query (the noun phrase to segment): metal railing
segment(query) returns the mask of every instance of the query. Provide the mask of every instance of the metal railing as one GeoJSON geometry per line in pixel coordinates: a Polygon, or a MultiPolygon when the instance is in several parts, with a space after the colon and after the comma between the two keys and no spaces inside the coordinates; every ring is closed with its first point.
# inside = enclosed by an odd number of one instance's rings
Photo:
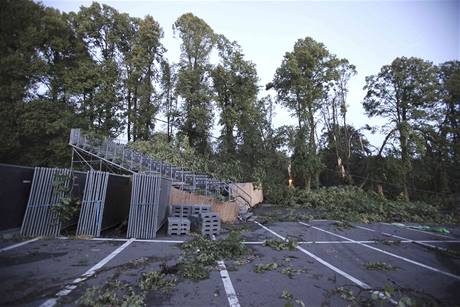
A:
{"type": "Polygon", "coordinates": [[[106,137],[102,138],[92,136],[85,134],[79,129],[71,129],[69,145],[75,150],[97,158],[110,165],[131,173],[147,173],[156,174],[172,180],[172,185],[182,190],[214,197],[218,199],[233,200],[239,198],[247,205],[252,206],[252,197],[240,187],[230,182],[223,181],[206,174],[199,174],[171,164],[153,159],[123,144],[116,143],[114,140],[106,137]]]}

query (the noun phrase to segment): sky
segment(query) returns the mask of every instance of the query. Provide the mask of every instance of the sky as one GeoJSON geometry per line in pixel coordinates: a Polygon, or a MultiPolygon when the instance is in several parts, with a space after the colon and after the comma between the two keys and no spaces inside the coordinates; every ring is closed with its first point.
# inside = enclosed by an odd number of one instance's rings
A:
{"type": "MultiPolygon", "coordinates": [[[[107,4],[130,16],[143,17],[148,14],[154,17],[160,24],[164,31],[163,45],[167,48],[166,56],[170,62],[178,62],[180,51],[180,39],[173,36],[172,25],[178,17],[185,13],[190,12],[203,19],[217,33],[225,35],[228,39],[237,41],[243,49],[246,59],[256,63],[261,90],[260,97],[269,94],[276,95],[273,91],[265,92],[265,85],[272,80],[276,70],[280,65],[284,54],[292,50],[296,39],[310,37],[324,44],[330,52],[341,58],[345,58],[357,68],[358,74],[349,81],[349,92],[347,102],[349,106],[347,118],[357,129],[367,124],[373,126],[384,123],[380,120],[367,118],[362,107],[366,76],[377,74],[382,66],[389,64],[398,56],[419,57],[437,64],[451,60],[460,60],[460,0],[433,0],[417,1],[411,0],[389,1],[254,1],[153,1],[98,1],[98,2],[107,4]]],[[[53,7],[65,12],[77,11],[81,5],[89,6],[91,1],[41,1],[44,5],[53,7]]],[[[296,120],[283,108],[279,106],[275,109],[274,127],[290,124],[295,125],[296,120]]],[[[371,135],[366,131],[366,135],[373,145],[379,147],[383,139],[382,134],[371,135]]]]}

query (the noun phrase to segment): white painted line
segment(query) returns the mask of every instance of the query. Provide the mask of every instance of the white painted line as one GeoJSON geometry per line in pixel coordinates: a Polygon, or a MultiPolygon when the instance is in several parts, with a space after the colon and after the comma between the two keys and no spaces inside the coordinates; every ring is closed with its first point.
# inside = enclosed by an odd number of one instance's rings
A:
{"type": "MultiPolygon", "coordinates": [[[[295,247],[300,251],[309,256],[317,261],[335,272],[340,275],[351,281],[363,289],[370,291],[373,289],[366,283],[358,279],[343,271],[310,252],[299,246],[295,247]]],[[[286,238],[278,234],[267,227],[263,225],[256,221],[253,222],[255,223],[271,233],[282,240],[286,242],[286,238]]],[[[394,305],[399,304],[394,299],[389,298],[383,293],[379,291],[376,291],[381,299],[387,300],[394,305]]]]}
{"type": "MultiPolygon", "coordinates": [[[[230,277],[223,260],[220,260],[216,263],[218,263],[218,269],[219,267],[220,275],[222,280],[229,304],[230,307],[240,307],[239,301],[235,290],[231,281],[230,277]]],[[[215,235],[212,235],[212,240],[216,240],[216,239],[215,235]]]]}
{"type": "Polygon", "coordinates": [[[438,233],[425,231],[411,228],[407,227],[403,227],[391,224],[392,223],[384,223],[382,222],[381,224],[397,227],[404,229],[413,230],[411,231],[419,232],[435,236],[442,237],[450,239],[458,239],[452,236],[441,234],[438,233]]]}
{"type": "Polygon", "coordinates": [[[413,242],[431,243],[460,243],[460,240],[417,240],[413,242]]]}
{"type": "Polygon", "coordinates": [[[232,283],[228,272],[225,265],[224,261],[220,260],[219,262],[218,260],[218,266],[220,273],[221,278],[223,282],[224,287],[230,307],[240,307],[239,301],[232,283]]]}
{"type": "Polygon", "coordinates": [[[107,256],[88,270],[78,278],[77,278],[67,285],[55,295],[56,297],[49,299],[39,306],[42,307],[50,307],[55,305],[60,297],[68,295],[71,292],[77,287],[80,282],[84,281],[95,274],[97,270],[101,268],[121,252],[131,244],[136,239],[130,239],[107,256]]]}
{"type": "Polygon", "coordinates": [[[158,243],[172,243],[176,244],[179,243],[183,243],[186,241],[182,240],[158,240],[150,239],[152,240],[146,239],[135,239],[136,242],[141,242],[158,243]]]}
{"type": "Polygon", "coordinates": [[[39,237],[25,241],[12,245],[5,247],[0,249],[0,252],[8,251],[9,250],[14,249],[21,246],[34,242],[40,239],[40,237],[39,237]]]}
{"type": "MultiPolygon", "coordinates": [[[[343,271],[315,255],[311,253],[299,246],[296,247],[296,248],[307,255],[316,260],[330,269],[349,280],[356,284],[360,287],[367,290],[370,290],[371,288],[369,285],[363,282],[343,271]]],[[[286,238],[282,236],[265,226],[256,221],[253,222],[255,223],[280,239],[286,242],[286,238]]]]}
{"type": "Polygon", "coordinates": [[[340,238],[345,240],[349,240],[350,241],[355,242],[360,245],[368,248],[385,254],[396,258],[413,264],[424,268],[444,275],[460,280],[460,276],[447,272],[441,270],[424,264],[407,258],[402,256],[397,255],[393,253],[362,243],[360,243],[344,236],[339,235],[329,231],[301,222],[298,223],[315,229],[329,234],[340,238]]]}
{"type": "Polygon", "coordinates": [[[124,242],[128,241],[128,239],[120,238],[92,238],[89,240],[96,241],[119,241],[124,242]]]}
{"type": "MultiPolygon", "coordinates": [[[[447,249],[442,247],[435,246],[427,243],[409,239],[407,238],[391,234],[384,232],[380,232],[380,234],[391,237],[406,241],[408,241],[411,243],[417,244],[433,249],[435,249],[443,251],[447,251],[447,249]]],[[[360,226],[354,226],[356,227],[365,230],[369,231],[376,232],[376,231],[369,228],[364,227],[360,226]]]]}

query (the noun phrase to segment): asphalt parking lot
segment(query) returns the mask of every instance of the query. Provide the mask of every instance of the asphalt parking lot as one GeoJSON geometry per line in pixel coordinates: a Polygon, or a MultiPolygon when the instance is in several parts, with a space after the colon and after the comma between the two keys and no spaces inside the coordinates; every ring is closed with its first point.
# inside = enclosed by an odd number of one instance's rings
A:
{"type": "MultiPolygon", "coordinates": [[[[254,255],[243,262],[227,260],[212,271],[208,279],[197,281],[180,279],[170,293],[150,291],[144,300],[148,306],[283,306],[289,301],[295,306],[343,306],[368,304],[378,306],[384,305],[391,306],[408,299],[429,305],[460,306],[460,230],[452,227],[450,234],[428,233],[381,223],[375,224],[355,224],[351,227],[339,227],[332,221],[312,221],[307,223],[291,222],[278,222],[267,224],[249,223],[240,227],[246,245],[252,249],[254,255]],[[295,250],[276,250],[263,244],[264,240],[289,239],[299,242],[295,250]],[[275,268],[261,272],[256,270],[257,266],[276,263],[275,268]]],[[[141,273],[159,270],[161,265],[173,265],[181,255],[180,242],[190,237],[159,237],[158,240],[143,241],[118,238],[103,238],[99,240],[45,239],[0,242],[0,306],[29,306],[78,305],[79,299],[88,288],[116,280],[135,285],[141,273]]]]}

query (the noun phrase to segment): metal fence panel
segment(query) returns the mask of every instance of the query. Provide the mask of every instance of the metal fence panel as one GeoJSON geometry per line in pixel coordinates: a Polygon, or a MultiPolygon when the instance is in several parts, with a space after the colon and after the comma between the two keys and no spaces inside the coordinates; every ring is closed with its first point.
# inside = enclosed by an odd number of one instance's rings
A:
{"type": "MultiPolygon", "coordinates": [[[[169,188],[165,186],[165,192],[170,191],[171,181],[164,179],[157,175],[139,174],[134,174],[132,177],[132,182],[131,203],[128,224],[127,238],[133,238],[152,239],[156,237],[156,233],[164,222],[167,216],[167,207],[160,205],[161,201],[161,196],[163,181],[167,181],[169,184],[169,188]]],[[[169,206],[169,195],[167,202],[169,206]]]]}
{"type": "Polygon", "coordinates": [[[102,222],[102,218],[104,210],[109,173],[105,172],[91,170],[88,173],[86,180],[82,203],[80,215],[77,228],[77,235],[100,236],[102,222]]]}
{"type": "Polygon", "coordinates": [[[63,188],[69,188],[72,176],[71,170],[65,169],[36,167],[33,176],[31,189],[28,202],[21,229],[21,235],[26,236],[55,236],[59,235],[61,224],[57,215],[52,209],[52,206],[56,204],[66,194],[63,188]],[[60,186],[56,185],[57,176],[62,176],[62,180],[60,186]]]}

